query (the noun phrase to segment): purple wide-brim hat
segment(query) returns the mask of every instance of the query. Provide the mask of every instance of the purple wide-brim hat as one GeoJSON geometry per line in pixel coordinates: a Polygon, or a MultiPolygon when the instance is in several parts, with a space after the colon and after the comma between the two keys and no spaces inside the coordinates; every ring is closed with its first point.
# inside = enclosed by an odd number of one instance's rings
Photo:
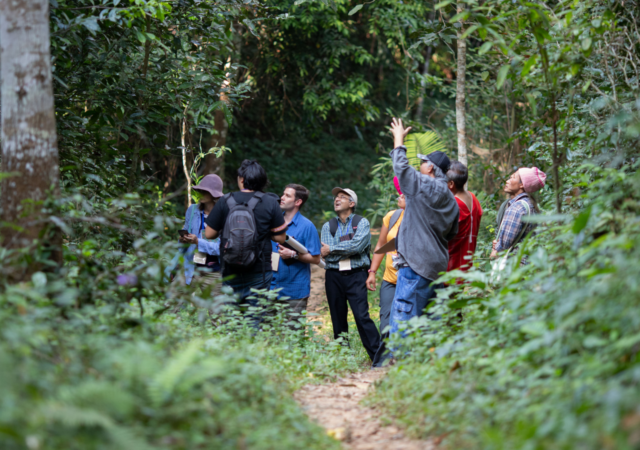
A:
{"type": "Polygon", "coordinates": [[[222,197],[224,194],[222,190],[223,188],[223,181],[219,176],[214,174],[210,174],[205,176],[198,185],[194,186],[192,189],[200,191],[205,191],[211,194],[212,197],[217,198],[222,197]]]}

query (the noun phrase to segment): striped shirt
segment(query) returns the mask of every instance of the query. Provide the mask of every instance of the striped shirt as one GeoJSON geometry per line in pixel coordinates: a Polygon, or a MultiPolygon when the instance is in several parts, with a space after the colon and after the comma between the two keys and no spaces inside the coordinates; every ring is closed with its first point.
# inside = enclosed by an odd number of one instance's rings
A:
{"type": "Polygon", "coordinates": [[[528,234],[534,230],[535,224],[522,222],[522,218],[527,215],[534,213],[534,206],[532,201],[527,193],[522,193],[512,199],[508,202],[496,240],[497,240],[496,251],[503,251],[517,246],[528,234]],[[523,203],[525,202],[529,205],[529,212],[523,203]]]}
{"type": "Polygon", "coordinates": [[[348,234],[352,231],[350,225],[354,216],[353,212],[344,223],[338,217],[338,229],[333,237],[331,234],[329,222],[325,223],[322,228],[321,235],[321,242],[330,246],[330,254],[325,257],[326,269],[339,269],[339,260],[351,259],[351,269],[367,268],[370,267],[370,258],[367,250],[370,246],[370,225],[367,219],[363,218],[360,221],[353,239],[348,241],[340,242],[340,237],[348,234]]]}

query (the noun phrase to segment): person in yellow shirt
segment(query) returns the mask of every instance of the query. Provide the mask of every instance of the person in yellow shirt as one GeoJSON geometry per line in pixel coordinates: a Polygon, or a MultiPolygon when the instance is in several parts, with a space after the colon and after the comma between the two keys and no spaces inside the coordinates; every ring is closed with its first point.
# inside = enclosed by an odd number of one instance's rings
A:
{"type": "MultiPolygon", "coordinates": [[[[385,271],[384,269],[383,281],[380,287],[380,332],[384,333],[385,328],[389,325],[390,312],[395,294],[397,281],[397,271],[392,264],[392,256],[398,253],[394,251],[386,254],[385,271]]],[[[406,205],[404,196],[400,190],[399,184],[396,177],[394,177],[394,184],[399,194],[398,201],[398,209],[387,213],[383,219],[383,225],[381,229],[379,239],[375,249],[376,251],[383,246],[390,240],[397,236],[404,214],[404,210],[406,205]]],[[[384,255],[374,253],[366,284],[368,289],[372,291],[376,291],[376,273],[382,262],[384,255]]]]}

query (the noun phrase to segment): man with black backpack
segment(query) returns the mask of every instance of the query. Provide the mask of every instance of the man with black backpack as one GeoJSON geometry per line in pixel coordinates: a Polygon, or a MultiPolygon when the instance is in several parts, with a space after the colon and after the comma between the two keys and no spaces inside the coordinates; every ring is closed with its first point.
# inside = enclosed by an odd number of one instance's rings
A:
{"type": "Polygon", "coordinates": [[[347,300],[351,308],[362,343],[372,361],[380,344],[380,334],[369,314],[366,283],[370,266],[370,225],[367,219],[354,213],[358,200],[354,190],[337,187],[332,190],[334,198],[334,207],[337,217],[324,224],[321,233],[322,248],[321,255],[325,258],[326,266],[325,288],[332,321],[335,340],[343,335],[348,336],[348,313],[347,300]]]}
{"type": "Polygon", "coordinates": [[[258,300],[246,300],[252,294],[251,289],[270,289],[272,276],[271,249],[271,240],[280,243],[285,243],[287,225],[283,217],[277,196],[262,192],[267,183],[267,176],[265,171],[255,160],[244,160],[238,171],[237,180],[240,191],[227,194],[218,201],[206,220],[205,236],[211,240],[221,235],[221,263],[223,271],[223,278],[227,279],[224,283],[232,288],[242,304],[257,306],[258,300]]]}

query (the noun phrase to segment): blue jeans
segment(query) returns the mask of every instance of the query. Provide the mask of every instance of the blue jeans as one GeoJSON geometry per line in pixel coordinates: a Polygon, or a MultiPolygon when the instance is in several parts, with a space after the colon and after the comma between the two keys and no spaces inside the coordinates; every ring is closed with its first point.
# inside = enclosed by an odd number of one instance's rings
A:
{"type": "Polygon", "coordinates": [[[400,322],[407,321],[414,317],[421,316],[425,309],[436,295],[436,289],[442,288],[442,284],[433,285],[433,280],[427,279],[420,276],[409,267],[404,267],[398,270],[398,280],[396,290],[391,309],[390,324],[392,334],[398,332],[400,322]]]}

